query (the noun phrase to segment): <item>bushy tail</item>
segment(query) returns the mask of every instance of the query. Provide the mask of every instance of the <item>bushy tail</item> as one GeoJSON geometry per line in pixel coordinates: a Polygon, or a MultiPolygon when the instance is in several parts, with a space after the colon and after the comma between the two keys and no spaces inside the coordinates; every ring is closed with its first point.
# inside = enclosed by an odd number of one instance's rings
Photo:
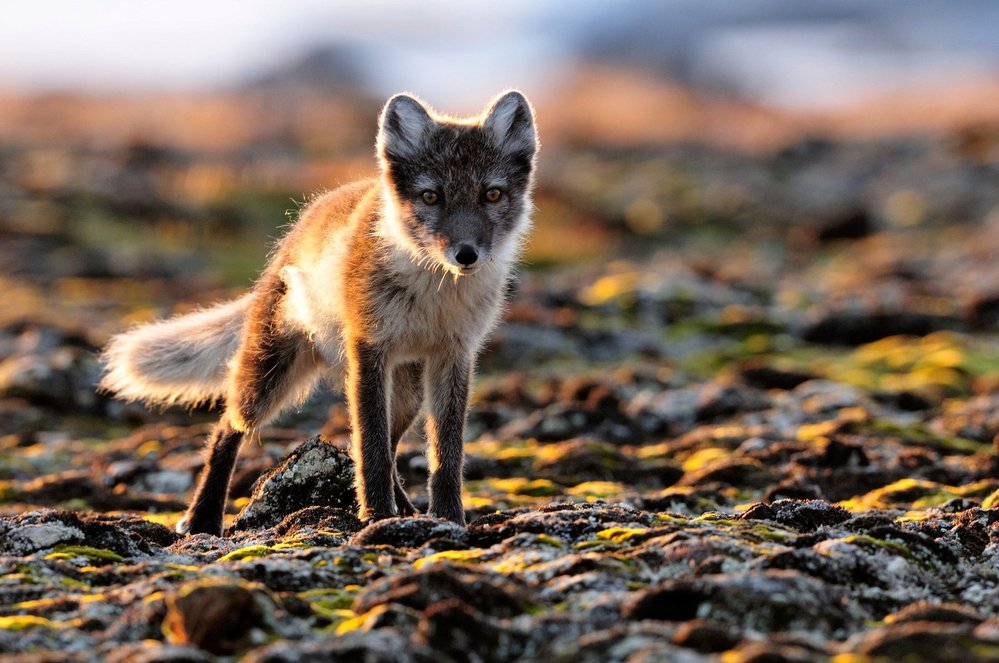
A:
{"type": "Polygon", "coordinates": [[[250,294],[242,298],[167,320],[140,326],[112,338],[102,355],[105,374],[99,389],[111,392],[124,399],[166,406],[176,404],[197,405],[224,396],[228,362],[238,349],[245,315],[250,303],[250,294]]]}

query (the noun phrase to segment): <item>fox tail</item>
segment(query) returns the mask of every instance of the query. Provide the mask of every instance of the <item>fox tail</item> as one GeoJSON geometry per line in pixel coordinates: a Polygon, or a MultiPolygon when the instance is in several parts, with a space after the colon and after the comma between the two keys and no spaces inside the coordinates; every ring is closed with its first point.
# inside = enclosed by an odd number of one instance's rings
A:
{"type": "Polygon", "coordinates": [[[192,313],[153,323],[142,325],[113,337],[101,355],[105,374],[98,388],[126,400],[164,406],[179,404],[195,406],[224,396],[229,361],[237,351],[250,299],[249,295],[192,313]]]}

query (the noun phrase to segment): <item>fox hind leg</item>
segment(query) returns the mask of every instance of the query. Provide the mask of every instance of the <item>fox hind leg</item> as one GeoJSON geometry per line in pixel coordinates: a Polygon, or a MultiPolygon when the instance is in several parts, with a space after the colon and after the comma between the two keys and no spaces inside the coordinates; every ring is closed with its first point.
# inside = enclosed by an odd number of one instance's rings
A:
{"type": "Polygon", "coordinates": [[[390,427],[391,455],[393,459],[394,488],[397,511],[401,516],[411,516],[419,513],[407,496],[398,471],[396,456],[400,439],[411,426],[422,406],[423,398],[423,364],[418,362],[396,365],[392,377],[391,420],[390,427]]]}
{"type": "Polygon", "coordinates": [[[281,330],[274,316],[283,285],[278,281],[277,286],[255,301],[245,326],[243,340],[232,365],[226,409],[218,425],[209,438],[208,456],[189,509],[176,528],[179,532],[221,534],[229,484],[241,444],[246,434],[271,420],[283,408],[312,387],[320,367],[306,338],[300,334],[281,330]]]}

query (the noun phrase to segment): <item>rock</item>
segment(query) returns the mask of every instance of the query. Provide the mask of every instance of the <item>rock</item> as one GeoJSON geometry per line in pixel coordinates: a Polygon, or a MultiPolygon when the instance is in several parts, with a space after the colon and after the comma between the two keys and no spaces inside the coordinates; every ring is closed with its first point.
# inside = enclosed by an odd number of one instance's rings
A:
{"type": "Polygon", "coordinates": [[[447,539],[463,544],[468,538],[468,532],[465,528],[450,521],[428,517],[397,517],[376,521],[366,526],[351,539],[351,545],[365,546],[386,545],[403,548],[417,548],[434,539],[447,539]]]}
{"type": "Polygon", "coordinates": [[[925,336],[934,332],[947,330],[962,331],[966,328],[961,320],[953,316],[909,311],[870,312],[856,311],[834,311],[829,312],[807,324],[800,332],[801,338],[807,342],[823,344],[856,346],[897,335],[925,336]]]}
{"type": "Polygon", "coordinates": [[[163,632],[169,643],[179,645],[192,644],[214,654],[222,655],[233,654],[266,641],[269,632],[273,630],[273,601],[258,589],[241,581],[211,579],[198,581],[183,585],[174,593],[168,595],[166,601],[166,614],[163,620],[163,632]]]}
{"type": "Polygon", "coordinates": [[[897,661],[908,660],[923,660],[928,652],[932,652],[932,660],[942,663],[964,663],[993,658],[997,646],[995,642],[980,639],[972,633],[972,628],[967,624],[914,621],[877,629],[848,640],[843,648],[851,653],[897,661]],[[986,654],[983,658],[979,653],[986,654]]]}
{"type": "Polygon", "coordinates": [[[112,663],[209,663],[214,660],[210,654],[193,645],[180,645],[166,644],[148,641],[126,645],[116,645],[101,653],[102,660],[112,663]]]}
{"type": "Polygon", "coordinates": [[[355,490],[353,482],[353,462],[348,454],[317,436],[304,442],[287,456],[279,465],[259,479],[255,485],[250,501],[237,516],[232,527],[233,531],[260,529],[275,526],[292,513],[311,506],[323,506],[339,508],[354,512],[357,508],[355,490]]]}
{"type": "Polygon", "coordinates": [[[750,386],[762,389],[792,390],[801,384],[817,377],[816,375],[801,372],[779,369],[757,361],[749,360],[738,366],[739,377],[750,386]]]}
{"type": "Polygon", "coordinates": [[[767,571],[753,575],[711,575],[682,580],[670,580],[657,586],[637,592],[623,607],[622,615],[630,619],[651,619],[671,621],[688,621],[698,618],[709,618],[734,626],[758,629],[768,632],[801,630],[820,631],[828,635],[844,628],[856,628],[865,618],[864,611],[844,595],[841,589],[796,572],[786,571],[767,571]]]}
{"type": "Polygon", "coordinates": [[[48,550],[60,545],[83,545],[96,550],[105,550],[117,556],[129,558],[146,556],[155,550],[176,540],[176,536],[164,527],[135,516],[120,518],[76,513],[62,510],[46,509],[26,513],[12,518],[0,517],[0,553],[21,555],[48,550]]]}
{"type": "Polygon", "coordinates": [[[446,599],[432,605],[425,610],[414,634],[414,642],[427,647],[433,651],[442,653],[456,660],[463,660],[499,663],[518,659],[523,650],[523,635],[501,625],[496,620],[486,616],[471,605],[457,599],[446,599]]]}
{"type": "Polygon", "coordinates": [[[976,625],[986,620],[984,616],[964,605],[951,603],[932,603],[925,601],[919,601],[885,617],[885,621],[891,624],[898,624],[910,622],[928,622],[976,625]]]}
{"type": "Polygon", "coordinates": [[[758,411],[769,407],[771,403],[766,394],[760,390],[735,384],[711,383],[704,390],[698,398],[695,408],[695,419],[699,422],[708,422],[746,412],[758,411]]]}
{"type": "Polygon", "coordinates": [[[329,530],[352,534],[361,530],[363,525],[353,512],[341,508],[321,506],[311,506],[292,513],[287,516],[273,528],[277,536],[287,536],[307,528],[318,530],[329,530]]]}
{"type": "Polygon", "coordinates": [[[449,657],[424,647],[414,645],[394,628],[367,632],[354,631],[338,637],[304,642],[282,641],[251,651],[241,659],[245,663],[303,663],[309,661],[357,661],[367,663],[458,663],[449,657]]]}
{"type": "Polygon", "coordinates": [[[821,500],[796,500],[782,499],[769,504],[759,503],[753,505],[741,514],[740,518],[746,520],[768,520],[806,532],[813,531],[819,527],[835,525],[844,522],[851,517],[849,512],[845,509],[821,500]]]}
{"type": "Polygon", "coordinates": [[[704,653],[719,653],[732,648],[741,640],[741,636],[737,630],[728,625],[705,619],[696,619],[682,623],[673,635],[672,642],[677,645],[704,653]]]}
{"type": "Polygon", "coordinates": [[[391,603],[398,603],[421,611],[441,601],[455,599],[474,606],[484,614],[496,617],[510,617],[521,614],[529,608],[530,602],[526,589],[500,574],[472,569],[465,569],[443,565],[435,565],[431,567],[403,572],[371,583],[360,592],[354,601],[352,609],[359,614],[367,612],[376,606],[391,603]]]}
{"type": "Polygon", "coordinates": [[[99,380],[100,369],[92,352],[76,347],[62,347],[44,355],[32,354],[15,355],[0,362],[0,398],[20,398],[35,404],[47,405],[66,410],[77,410],[87,412],[99,412],[99,405],[105,399],[96,393],[96,386],[99,380]]]}

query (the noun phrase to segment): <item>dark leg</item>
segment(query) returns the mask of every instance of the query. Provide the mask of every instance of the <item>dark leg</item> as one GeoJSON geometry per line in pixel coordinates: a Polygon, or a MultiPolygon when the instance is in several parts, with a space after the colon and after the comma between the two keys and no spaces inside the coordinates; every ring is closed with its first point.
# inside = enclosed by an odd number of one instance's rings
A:
{"type": "Polygon", "coordinates": [[[396,457],[399,441],[409,428],[422,407],[423,395],[423,386],[422,382],[423,368],[422,363],[408,363],[397,366],[393,371],[391,413],[391,450],[393,473],[395,481],[394,491],[398,515],[409,516],[419,513],[409,500],[398,472],[396,457]]]}
{"type": "Polygon", "coordinates": [[[346,383],[352,430],[352,447],[355,466],[355,477],[359,507],[359,518],[363,520],[387,518],[396,514],[395,494],[394,459],[391,454],[387,389],[387,377],[384,352],[364,341],[348,340],[345,345],[348,362],[347,378],[346,383]]]}
{"type": "Polygon", "coordinates": [[[220,536],[223,530],[224,511],[227,500],[229,484],[244,434],[232,428],[225,416],[209,436],[207,461],[201,474],[195,494],[187,513],[177,526],[177,531],[183,533],[207,533],[220,536]]]}
{"type": "Polygon", "coordinates": [[[434,517],[445,518],[464,525],[465,519],[461,496],[463,459],[463,430],[468,400],[469,385],[471,374],[471,359],[466,356],[454,357],[438,357],[428,363],[427,386],[430,407],[427,422],[428,453],[430,474],[429,481],[429,514],[434,517]]]}

